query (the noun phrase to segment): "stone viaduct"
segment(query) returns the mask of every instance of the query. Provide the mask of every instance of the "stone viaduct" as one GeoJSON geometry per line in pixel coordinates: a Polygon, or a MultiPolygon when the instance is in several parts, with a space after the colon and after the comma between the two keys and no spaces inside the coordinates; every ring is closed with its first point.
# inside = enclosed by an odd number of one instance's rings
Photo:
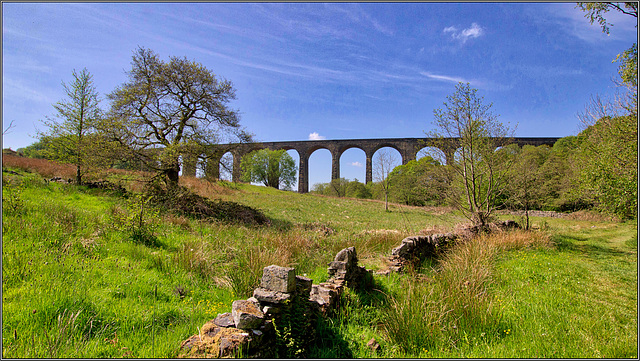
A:
{"type": "MultiPolygon", "coordinates": [[[[229,152],[233,155],[232,181],[237,181],[241,180],[240,167],[240,159],[246,154],[252,151],[261,149],[280,150],[296,150],[299,156],[298,193],[305,193],[309,191],[308,177],[309,171],[309,158],[316,150],[325,149],[330,151],[332,158],[332,174],[331,179],[340,179],[340,157],[348,149],[355,148],[363,150],[366,155],[366,183],[372,181],[372,158],[376,151],[384,147],[389,147],[398,151],[402,158],[402,165],[416,158],[417,154],[421,149],[431,146],[440,149],[446,157],[446,162],[450,163],[458,146],[458,140],[454,138],[444,138],[436,145],[428,145],[432,138],[389,138],[385,139],[363,139],[329,140],[289,141],[269,142],[261,142],[241,144],[221,144],[212,147],[207,163],[212,165],[207,166],[205,172],[208,177],[219,178],[219,169],[218,165],[223,155],[229,152]]],[[[528,145],[538,146],[543,145],[553,146],[559,138],[543,138],[519,137],[510,139],[519,146],[528,145]]],[[[196,171],[195,162],[191,161],[184,161],[183,175],[194,176],[196,171]]]]}

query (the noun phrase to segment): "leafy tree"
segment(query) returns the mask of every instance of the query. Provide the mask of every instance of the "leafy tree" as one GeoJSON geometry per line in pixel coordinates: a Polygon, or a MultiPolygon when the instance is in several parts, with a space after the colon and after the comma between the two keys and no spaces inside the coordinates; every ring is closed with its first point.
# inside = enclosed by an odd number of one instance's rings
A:
{"type": "Polygon", "coordinates": [[[151,50],[140,48],[134,52],[131,70],[127,72],[128,81],[116,89],[108,96],[112,103],[109,121],[104,124],[103,130],[121,146],[119,157],[144,163],[146,167],[161,174],[170,188],[178,185],[181,157],[196,159],[204,157],[208,145],[223,143],[248,142],[252,137],[241,128],[237,111],[229,109],[227,103],[235,98],[235,91],[230,81],[220,80],[208,69],[203,65],[185,58],[173,57],[167,62],[163,61],[151,50]]]}
{"type": "Polygon", "coordinates": [[[637,157],[638,153],[637,140],[637,116],[633,115],[613,117],[604,117],[580,134],[584,139],[580,146],[580,180],[581,190],[593,199],[599,209],[616,215],[623,219],[632,219],[637,217],[637,182],[638,164],[637,157]]]}
{"type": "Polygon", "coordinates": [[[423,206],[429,204],[443,204],[447,186],[446,179],[442,177],[438,168],[443,166],[429,155],[416,160],[411,160],[404,165],[396,166],[389,175],[391,186],[390,197],[398,202],[415,206],[423,206]]]}
{"type": "MultiPolygon", "coordinates": [[[[638,106],[637,85],[637,42],[633,46],[617,56],[616,61],[621,63],[619,68],[620,82],[627,90],[623,95],[618,94],[613,100],[603,100],[598,97],[593,98],[580,117],[586,128],[580,135],[581,142],[577,160],[580,166],[579,179],[580,189],[584,197],[590,198],[601,210],[615,214],[624,219],[637,217],[637,110],[638,106]]],[[[606,21],[604,15],[611,9],[638,18],[638,2],[626,3],[578,3],[578,7],[585,11],[591,22],[597,21],[607,35],[612,25],[606,21]]]]}
{"type": "Polygon", "coordinates": [[[379,182],[384,192],[385,204],[385,210],[388,211],[388,197],[391,184],[389,177],[389,175],[395,166],[398,162],[397,157],[393,152],[387,149],[383,149],[376,153],[376,156],[373,161],[373,176],[374,180],[379,182]]]}
{"type": "Polygon", "coordinates": [[[509,162],[505,152],[496,152],[495,150],[508,144],[511,136],[510,132],[491,111],[492,104],[483,104],[483,97],[478,97],[476,89],[471,88],[469,84],[458,83],[455,92],[447,98],[443,108],[434,110],[434,124],[437,130],[427,133],[433,140],[431,145],[444,149],[452,137],[458,140],[459,149],[453,161],[444,168],[448,171],[446,178],[452,182],[447,196],[451,203],[476,225],[485,226],[497,205],[496,199],[503,192],[509,162]]]}
{"type": "Polygon", "coordinates": [[[327,195],[330,195],[340,197],[345,197],[347,192],[347,187],[349,183],[349,180],[345,178],[340,178],[336,179],[332,179],[327,188],[327,195]]]}
{"type": "Polygon", "coordinates": [[[514,144],[505,147],[505,151],[514,157],[513,165],[509,170],[509,181],[506,185],[505,198],[505,202],[508,207],[514,209],[523,210],[525,215],[525,229],[529,230],[529,210],[534,209],[540,209],[542,205],[542,185],[544,181],[544,175],[542,172],[542,168],[550,153],[551,148],[547,146],[541,146],[537,147],[526,145],[521,148],[514,144]]]}
{"type": "Polygon", "coordinates": [[[542,183],[541,187],[542,209],[563,212],[570,211],[574,211],[590,208],[592,205],[579,189],[579,177],[580,167],[578,161],[579,152],[578,151],[582,138],[575,136],[568,136],[558,140],[551,149],[549,154],[541,169],[542,183]]]}
{"type": "Polygon", "coordinates": [[[243,180],[247,182],[260,182],[266,186],[278,189],[281,184],[287,189],[291,189],[296,179],[297,169],[294,159],[284,150],[275,150],[261,149],[250,153],[244,156],[241,160],[241,168],[243,172],[243,180]]]}
{"type": "Polygon", "coordinates": [[[31,158],[45,159],[46,155],[44,151],[46,147],[42,141],[37,141],[26,147],[22,148],[18,148],[16,151],[26,157],[31,158]]]}
{"type": "Polygon", "coordinates": [[[348,183],[346,189],[345,193],[346,197],[358,198],[367,199],[371,198],[371,194],[367,186],[356,179],[348,183]]]}
{"type": "Polygon", "coordinates": [[[99,152],[95,151],[100,138],[96,133],[96,128],[101,116],[99,105],[98,94],[93,83],[93,78],[86,68],[79,73],[73,71],[73,82],[68,84],[62,83],[63,87],[68,98],[60,101],[53,105],[56,111],[55,117],[49,117],[43,122],[48,128],[48,132],[39,132],[40,142],[45,146],[41,150],[46,158],[58,160],[62,162],[71,163],[76,166],[76,184],[82,184],[82,177],[96,160],[99,152]]]}

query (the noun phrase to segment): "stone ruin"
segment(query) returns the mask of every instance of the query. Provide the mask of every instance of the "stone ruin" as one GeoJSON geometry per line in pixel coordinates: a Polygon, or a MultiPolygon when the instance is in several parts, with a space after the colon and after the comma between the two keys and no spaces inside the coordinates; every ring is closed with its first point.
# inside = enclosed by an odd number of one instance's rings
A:
{"type": "MultiPolygon", "coordinates": [[[[372,272],[359,265],[355,247],[349,247],[338,252],[333,261],[328,264],[329,280],[316,285],[308,277],[296,276],[294,268],[272,265],[264,268],[260,284],[253,292],[253,296],[245,300],[237,300],[232,303],[232,312],[221,314],[201,327],[199,333],[182,342],[178,357],[185,358],[261,357],[266,358],[273,356],[269,352],[275,347],[276,339],[274,320],[278,323],[282,315],[291,311],[292,301],[303,299],[307,305],[302,311],[312,326],[317,317],[329,317],[339,306],[339,301],[345,286],[354,289],[368,287],[373,284],[372,272]]],[[[483,230],[474,226],[464,228],[455,233],[437,234],[425,236],[413,236],[403,239],[401,244],[392,250],[388,270],[379,273],[402,272],[408,264],[419,262],[427,257],[434,257],[441,248],[458,241],[469,239],[483,230]]],[[[488,224],[484,230],[499,231],[519,227],[513,220],[488,224]]],[[[377,349],[381,346],[373,338],[368,345],[373,349],[377,349]]]]}
{"type": "Polygon", "coordinates": [[[391,255],[388,259],[388,270],[381,273],[398,272],[403,272],[409,265],[418,266],[423,259],[435,257],[440,250],[457,241],[464,241],[474,237],[483,231],[488,232],[493,232],[502,231],[519,227],[515,221],[511,220],[507,220],[488,224],[483,229],[479,226],[472,226],[464,227],[456,232],[451,232],[444,234],[437,234],[422,236],[412,236],[404,238],[401,244],[392,250],[391,255]]]}
{"type": "Polygon", "coordinates": [[[253,292],[253,296],[246,300],[237,300],[232,303],[232,312],[221,314],[201,327],[199,333],[185,340],[181,345],[178,357],[216,358],[240,356],[247,357],[268,357],[267,352],[275,346],[276,333],[274,325],[296,297],[301,297],[307,301],[306,315],[313,321],[318,315],[327,316],[336,310],[339,305],[339,299],[345,286],[352,288],[365,287],[373,282],[373,277],[370,271],[357,265],[358,260],[355,248],[350,247],[340,251],[329,265],[328,271],[330,279],[317,285],[313,284],[311,279],[301,276],[296,276],[294,268],[272,265],[264,268],[260,284],[253,292]]]}

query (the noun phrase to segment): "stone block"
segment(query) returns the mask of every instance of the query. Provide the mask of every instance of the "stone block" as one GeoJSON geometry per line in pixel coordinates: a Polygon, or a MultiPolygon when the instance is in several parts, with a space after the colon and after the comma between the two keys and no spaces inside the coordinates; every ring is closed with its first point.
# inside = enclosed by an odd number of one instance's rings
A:
{"type": "Polygon", "coordinates": [[[264,267],[260,287],[275,291],[289,293],[293,292],[295,289],[295,268],[283,267],[275,265],[264,267]]]}
{"type": "Polygon", "coordinates": [[[392,255],[400,257],[405,258],[409,256],[412,249],[412,247],[407,243],[402,243],[402,244],[392,250],[392,255]]]}
{"type": "Polygon", "coordinates": [[[232,307],[232,315],[236,328],[243,329],[251,329],[260,327],[264,321],[264,314],[255,303],[245,300],[238,300],[233,302],[232,307]]]}
{"type": "Polygon", "coordinates": [[[333,261],[338,261],[345,262],[349,264],[353,263],[357,263],[357,256],[356,252],[355,247],[352,246],[344,249],[338,252],[335,257],[333,261]]]}
{"type": "Polygon", "coordinates": [[[260,287],[255,289],[252,296],[261,302],[264,302],[276,304],[280,304],[291,298],[291,294],[287,293],[270,290],[265,288],[260,287]]]}
{"type": "Polygon", "coordinates": [[[296,276],[296,291],[298,294],[309,295],[311,291],[312,285],[312,279],[302,276],[296,276]]]}

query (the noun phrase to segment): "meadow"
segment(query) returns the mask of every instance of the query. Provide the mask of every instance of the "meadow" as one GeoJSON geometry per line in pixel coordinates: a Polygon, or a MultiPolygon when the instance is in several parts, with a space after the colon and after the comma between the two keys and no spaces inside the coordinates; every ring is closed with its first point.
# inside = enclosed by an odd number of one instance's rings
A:
{"type": "MultiPolygon", "coordinates": [[[[265,265],[291,266],[317,283],[327,280],[326,264],[343,248],[355,245],[361,264],[374,271],[384,269],[385,259],[404,237],[415,234],[451,231],[466,221],[452,209],[391,205],[387,213],[382,202],[301,194],[247,185],[182,178],[180,184],[205,197],[235,202],[260,210],[271,222],[265,225],[198,219],[172,214],[146,204],[144,198],[104,190],[42,180],[69,171],[42,161],[31,164],[3,157],[2,316],[3,358],[176,358],[180,343],[219,313],[230,312],[232,300],[247,298],[258,283],[265,265]]],[[[486,236],[453,247],[436,260],[430,260],[404,274],[374,275],[375,287],[365,292],[347,291],[337,314],[317,324],[316,339],[304,356],[321,358],[364,357],[397,358],[637,358],[637,222],[619,222],[584,213],[562,218],[532,217],[533,229],[486,236]],[[366,345],[372,337],[382,346],[376,352],[366,345]]],[[[124,172],[109,175],[133,192],[141,187],[124,172]]]]}

